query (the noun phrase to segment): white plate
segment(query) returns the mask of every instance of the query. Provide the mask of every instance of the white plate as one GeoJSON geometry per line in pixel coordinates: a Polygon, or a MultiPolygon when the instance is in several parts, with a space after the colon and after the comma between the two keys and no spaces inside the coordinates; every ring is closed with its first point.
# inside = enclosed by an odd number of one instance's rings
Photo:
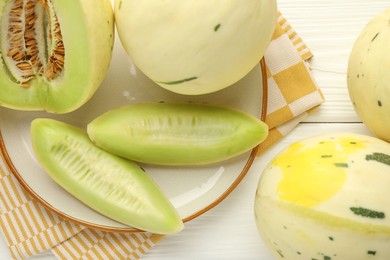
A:
{"type": "MultiPolygon", "coordinates": [[[[51,117],[78,126],[85,129],[87,123],[102,113],[112,108],[131,103],[167,101],[182,101],[205,102],[216,104],[224,104],[241,109],[264,119],[266,104],[266,98],[262,96],[266,91],[264,62],[259,63],[248,75],[239,82],[225,89],[215,93],[197,96],[186,96],[172,93],[156,85],[136,68],[127,57],[117,36],[114,49],[113,58],[108,74],[100,88],[89,102],[76,111],[65,115],[54,115],[43,112],[34,112],[18,111],[0,107],[1,150],[7,164],[24,188],[50,210],[74,222],[93,228],[103,230],[136,232],[136,229],[126,226],[105,217],[87,207],[58,186],[43,170],[35,158],[30,141],[30,122],[36,117],[51,117]]],[[[255,156],[254,150],[237,158],[214,165],[198,167],[163,167],[143,165],[146,171],[153,177],[170,199],[179,212],[185,222],[198,216],[215,206],[221,201],[237,186],[248,170],[255,156]]]]}

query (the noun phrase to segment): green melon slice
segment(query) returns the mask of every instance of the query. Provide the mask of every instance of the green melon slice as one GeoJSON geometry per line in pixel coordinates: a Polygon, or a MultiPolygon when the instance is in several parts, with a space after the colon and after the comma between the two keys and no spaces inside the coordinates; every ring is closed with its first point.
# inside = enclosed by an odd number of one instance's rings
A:
{"type": "Polygon", "coordinates": [[[38,160],[53,180],[82,202],[98,212],[112,219],[135,228],[155,233],[166,234],[175,233],[181,231],[183,227],[183,223],[176,210],[157,185],[137,164],[119,157],[110,154],[96,147],[89,139],[85,131],[70,125],[51,119],[38,118],[33,121],[31,127],[31,138],[33,147],[38,160]]]}
{"type": "Polygon", "coordinates": [[[96,145],[112,153],[129,159],[146,163],[166,165],[199,165],[220,162],[237,156],[252,149],[262,142],[268,136],[268,126],[259,119],[242,111],[226,107],[211,105],[191,103],[145,103],[143,104],[132,104],[109,111],[101,115],[88,124],[88,135],[96,145]]]}

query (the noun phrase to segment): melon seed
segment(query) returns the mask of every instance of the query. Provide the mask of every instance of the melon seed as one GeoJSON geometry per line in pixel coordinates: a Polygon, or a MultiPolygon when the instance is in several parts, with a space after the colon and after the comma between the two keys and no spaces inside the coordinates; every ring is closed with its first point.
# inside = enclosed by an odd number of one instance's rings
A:
{"type": "Polygon", "coordinates": [[[3,55],[4,62],[13,79],[23,87],[28,87],[31,79],[38,77],[44,77],[48,80],[54,80],[62,74],[64,69],[65,53],[65,47],[62,38],[61,28],[53,6],[51,0],[11,0],[7,2],[1,23],[5,25],[5,30],[1,30],[1,39],[7,39],[0,44],[3,55]]]}

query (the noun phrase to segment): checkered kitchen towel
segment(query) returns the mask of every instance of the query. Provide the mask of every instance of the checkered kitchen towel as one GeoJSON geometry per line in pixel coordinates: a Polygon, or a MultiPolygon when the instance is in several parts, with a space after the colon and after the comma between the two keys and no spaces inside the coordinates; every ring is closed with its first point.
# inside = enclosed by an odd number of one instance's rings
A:
{"type": "MultiPolygon", "coordinates": [[[[138,259],[156,244],[164,236],[148,233],[139,233],[135,234],[106,232],[92,230],[65,220],[50,212],[23,190],[15,177],[0,159],[0,226],[8,244],[13,258],[20,259],[50,250],[60,259],[138,259]]],[[[323,98],[311,76],[306,62],[312,55],[305,45],[284,18],[280,14],[274,37],[265,56],[268,69],[268,117],[266,121],[271,128],[269,137],[259,150],[262,151],[278,140],[290,130],[305,116],[306,112],[322,103],[323,98]]]]}
{"type": "Polygon", "coordinates": [[[308,61],[314,56],[299,36],[283,16],[279,13],[276,29],[274,33],[273,38],[264,56],[267,68],[268,96],[268,100],[266,122],[270,129],[269,136],[260,146],[258,152],[258,156],[270,146],[275,143],[292,130],[300,122],[308,115],[309,111],[323,103],[324,98],[314,79],[311,75],[308,61]]]}

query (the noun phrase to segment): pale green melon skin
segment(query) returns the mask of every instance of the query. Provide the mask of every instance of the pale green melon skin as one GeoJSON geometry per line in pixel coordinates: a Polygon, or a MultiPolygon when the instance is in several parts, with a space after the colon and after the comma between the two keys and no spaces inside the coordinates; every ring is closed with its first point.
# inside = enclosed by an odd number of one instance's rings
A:
{"type": "MultiPolygon", "coordinates": [[[[45,110],[52,113],[67,113],[75,110],[84,104],[90,99],[102,82],[106,74],[111,61],[114,38],[114,17],[112,7],[110,0],[52,0],[61,28],[65,49],[65,65],[63,77],[49,82],[42,78],[33,79],[29,88],[23,88],[10,79],[5,70],[3,61],[0,64],[0,104],[5,107],[21,110],[45,110]]],[[[0,15],[2,15],[5,2],[0,5],[0,15]]]]}
{"type": "MultiPolygon", "coordinates": [[[[259,181],[256,193],[254,207],[255,219],[259,233],[264,242],[276,259],[379,259],[383,260],[390,259],[390,207],[388,200],[390,193],[388,186],[390,182],[390,165],[364,159],[366,155],[376,152],[380,152],[390,155],[390,145],[378,138],[350,133],[333,133],[313,137],[300,141],[305,144],[304,149],[331,137],[353,137],[364,142],[366,147],[352,156],[349,161],[349,167],[345,169],[347,178],[341,190],[329,199],[314,207],[307,207],[280,199],[276,191],[282,176],[280,169],[270,163],[264,170],[259,181]],[[370,208],[379,210],[385,213],[385,218],[370,218],[353,214],[348,208],[354,205],[365,205],[370,208]]],[[[317,167],[312,167],[312,171],[315,175],[317,167]]],[[[278,159],[277,154],[273,161],[278,159]]],[[[339,152],[334,151],[335,156],[339,152]]],[[[291,167],[297,167],[293,163],[291,167]]]]}
{"type": "Polygon", "coordinates": [[[367,24],[357,39],[350,54],[348,66],[348,89],[350,98],[359,117],[372,133],[384,140],[390,141],[390,75],[389,71],[390,65],[390,54],[388,46],[390,41],[390,26],[389,22],[390,16],[390,8],[376,16],[367,24]]]}
{"type": "Polygon", "coordinates": [[[70,125],[52,119],[38,118],[33,121],[31,127],[31,139],[36,157],[51,178],[68,192],[93,209],[110,218],[129,226],[154,233],[165,234],[177,233],[183,229],[183,223],[177,211],[155,182],[135,163],[108,153],[96,147],[88,137],[85,131],[70,125]],[[72,147],[77,147],[78,160],[73,160],[73,164],[80,165],[74,167],[68,164],[60,162],[54,151],[65,143],[79,144],[72,147]]]}
{"type": "Polygon", "coordinates": [[[202,1],[182,0],[161,1],[157,0],[142,1],[132,0],[115,0],[114,11],[119,37],[125,49],[136,66],[150,78],[162,87],[177,93],[191,95],[211,93],[227,87],[241,79],[260,62],[269,43],[276,24],[277,8],[275,0],[247,0],[243,1],[229,0],[202,1]],[[165,84],[169,81],[173,84],[165,84]]]}

